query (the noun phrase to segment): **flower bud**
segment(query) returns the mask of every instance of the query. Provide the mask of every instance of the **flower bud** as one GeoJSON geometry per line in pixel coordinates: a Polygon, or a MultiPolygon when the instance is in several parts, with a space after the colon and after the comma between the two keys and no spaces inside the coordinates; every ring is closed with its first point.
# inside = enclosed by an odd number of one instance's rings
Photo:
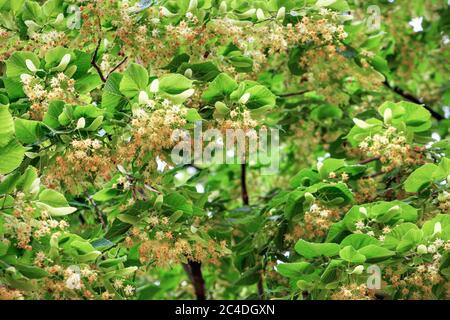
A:
{"type": "Polygon", "coordinates": [[[392,110],[389,108],[387,108],[384,112],[383,116],[384,118],[384,123],[386,124],[390,124],[392,119],[392,110]]]}
{"type": "Polygon", "coordinates": [[[434,226],[434,231],[433,235],[437,234],[442,232],[442,227],[440,222],[436,222],[434,226]]]}
{"type": "Polygon", "coordinates": [[[283,21],[285,19],[286,9],[285,7],[281,7],[278,11],[277,14],[276,19],[279,20],[283,21]]]}
{"type": "Polygon", "coordinates": [[[322,163],[324,162],[318,162],[317,164],[317,168],[319,172],[320,172],[324,164],[322,163]]]}
{"type": "Polygon", "coordinates": [[[144,91],[140,91],[138,100],[140,105],[142,105],[147,104],[147,103],[149,100],[148,94],[144,91]]]}
{"type": "Polygon", "coordinates": [[[159,81],[160,80],[156,79],[154,80],[153,80],[150,86],[150,92],[153,93],[157,93],[159,90],[159,81]]]}
{"type": "Polygon", "coordinates": [[[189,89],[185,91],[180,94],[180,96],[186,99],[192,96],[195,92],[195,90],[193,89],[189,89]]]}
{"type": "Polygon", "coordinates": [[[219,11],[221,14],[225,14],[227,11],[227,3],[224,1],[222,1],[219,7],[219,11]]]}
{"type": "Polygon", "coordinates": [[[30,59],[26,59],[25,62],[26,65],[29,70],[34,73],[38,70],[37,69],[34,64],[30,59]]]}
{"type": "Polygon", "coordinates": [[[366,208],[365,207],[361,207],[360,209],[359,207],[359,212],[363,215],[367,217],[368,213],[366,208]]]}
{"type": "Polygon", "coordinates": [[[422,244],[418,246],[417,249],[417,253],[423,255],[421,254],[425,254],[429,251],[427,251],[427,247],[424,245],[422,244]]]}
{"type": "Polygon", "coordinates": [[[61,14],[58,14],[54,22],[56,24],[58,24],[62,22],[64,18],[64,14],[63,13],[59,13],[61,14]]]}
{"type": "Polygon", "coordinates": [[[188,10],[186,11],[190,12],[196,9],[197,9],[198,5],[198,0],[190,0],[188,8],[188,10]]]}
{"type": "Polygon", "coordinates": [[[360,275],[364,271],[364,267],[363,265],[359,265],[355,267],[351,273],[352,274],[360,275]]]}
{"type": "Polygon", "coordinates": [[[61,60],[57,68],[60,69],[64,70],[67,67],[71,60],[71,55],[69,54],[65,54],[61,60]]]}
{"type": "Polygon", "coordinates": [[[307,199],[308,203],[312,203],[315,199],[314,195],[309,192],[306,192],[304,195],[306,201],[307,199]]]}
{"type": "Polygon", "coordinates": [[[256,12],[257,20],[260,21],[264,20],[265,18],[265,17],[264,13],[262,9],[258,8],[256,12]]]}
{"type": "Polygon", "coordinates": [[[374,125],[371,125],[364,121],[356,118],[353,118],[353,122],[354,122],[356,126],[362,129],[367,129],[373,126],[374,125]]]}
{"type": "Polygon", "coordinates": [[[240,99],[239,98],[239,103],[243,104],[245,105],[249,100],[251,96],[251,94],[249,93],[245,93],[245,95],[244,93],[240,99]]]}
{"type": "Polygon", "coordinates": [[[163,16],[168,17],[172,17],[176,15],[177,14],[175,14],[171,12],[165,7],[160,7],[160,14],[163,16]]]}
{"type": "Polygon", "coordinates": [[[23,84],[24,83],[31,81],[32,77],[31,75],[27,74],[22,74],[21,73],[20,78],[23,84]]]}
{"type": "Polygon", "coordinates": [[[184,76],[188,78],[191,78],[193,74],[193,72],[191,68],[189,68],[185,70],[184,76]]]}
{"type": "Polygon", "coordinates": [[[224,115],[229,113],[230,111],[230,110],[223,102],[217,101],[215,104],[215,108],[218,113],[224,115]]]}
{"type": "Polygon", "coordinates": [[[86,123],[85,119],[84,117],[80,117],[82,118],[78,119],[76,129],[83,129],[85,127],[86,123]]]}
{"type": "Polygon", "coordinates": [[[31,20],[25,20],[24,23],[30,30],[30,31],[35,30],[40,28],[40,26],[33,21],[31,20]]]}
{"type": "Polygon", "coordinates": [[[392,207],[387,211],[390,213],[401,212],[401,207],[398,205],[396,205],[392,207]]]}
{"type": "Polygon", "coordinates": [[[250,9],[246,11],[247,12],[242,13],[242,17],[245,18],[249,18],[254,16],[257,10],[255,9],[250,9]]]}

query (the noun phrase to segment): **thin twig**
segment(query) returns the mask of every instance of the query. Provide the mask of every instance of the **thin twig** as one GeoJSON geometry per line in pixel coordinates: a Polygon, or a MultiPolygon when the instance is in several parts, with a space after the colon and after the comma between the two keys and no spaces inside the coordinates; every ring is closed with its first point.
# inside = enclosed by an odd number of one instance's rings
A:
{"type": "Polygon", "coordinates": [[[100,67],[98,66],[96,61],[97,59],[98,52],[101,44],[102,38],[100,37],[92,58],[91,63],[91,64],[96,70],[99,75],[102,82],[106,82],[106,79],[102,72],[100,67]]]}
{"type": "Polygon", "coordinates": [[[421,101],[416,97],[409,93],[408,93],[401,89],[397,87],[392,87],[387,80],[383,82],[384,86],[401,96],[405,99],[410,101],[411,102],[421,105],[431,113],[432,117],[439,121],[446,119],[442,115],[435,111],[429,106],[421,101]]]}
{"type": "Polygon", "coordinates": [[[376,161],[380,159],[380,156],[376,156],[378,157],[374,157],[363,160],[361,160],[358,164],[362,165],[367,164],[371,162],[376,161]]]}
{"type": "Polygon", "coordinates": [[[305,94],[306,93],[310,91],[308,90],[305,90],[301,91],[289,93],[279,95],[279,97],[285,98],[288,97],[296,96],[305,94]]]}
{"type": "Polygon", "coordinates": [[[128,57],[126,57],[118,64],[109,72],[107,77],[106,78],[106,79],[109,78],[110,75],[120,67],[127,61],[128,57]]]}

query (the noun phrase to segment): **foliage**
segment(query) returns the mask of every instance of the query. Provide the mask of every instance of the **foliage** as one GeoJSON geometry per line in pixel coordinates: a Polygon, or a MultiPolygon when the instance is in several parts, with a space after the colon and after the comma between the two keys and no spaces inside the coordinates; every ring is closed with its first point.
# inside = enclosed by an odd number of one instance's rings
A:
{"type": "Polygon", "coordinates": [[[450,253],[450,156],[448,108],[450,101],[449,5],[444,1],[372,1],[380,11],[380,27],[362,0],[281,0],[259,1],[227,0],[96,1],[76,0],[0,0],[0,299],[382,299],[450,299],[449,273],[450,253]],[[178,142],[171,138],[178,128],[192,133],[196,122],[219,131],[270,128],[280,131],[280,166],[276,175],[261,175],[265,163],[235,164],[174,163],[170,154],[178,142]],[[375,265],[381,272],[380,287],[372,288],[367,280],[375,265]],[[415,33],[408,22],[421,16],[423,30],[415,33]]]}

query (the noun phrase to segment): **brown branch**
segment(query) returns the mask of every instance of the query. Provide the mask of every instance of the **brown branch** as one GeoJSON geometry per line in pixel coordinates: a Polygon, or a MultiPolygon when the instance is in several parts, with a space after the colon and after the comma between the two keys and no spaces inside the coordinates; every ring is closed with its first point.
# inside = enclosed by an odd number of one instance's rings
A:
{"type": "Polygon", "coordinates": [[[378,157],[367,158],[369,159],[362,160],[359,162],[357,163],[361,165],[367,164],[371,162],[376,161],[380,159],[380,156],[376,156],[378,157]]]}
{"type": "Polygon", "coordinates": [[[126,57],[118,64],[109,72],[107,77],[106,78],[106,79],[115,71],[120,67],[127,61],[128,57],[126,57]]]}
{"type": "Polygon", "coordinates": [[[301,91],[289,93],[279,95],[279,97],[285,98],[287,97],[291,97],[299,95],[302,95],[310,91],[308,90],[304,90],[302,91],[301,91]]]}
{"type": "Polygon", "coordinates": [[[183,264],[183,267],[187,274],[194,288],[195,293],[197,300],[206,300],[206,295],[205,282],[202,273],[201,268],[201,264],[202,263],[189,260],[187,264],[183,264]]]}
{"type": "MultiPolygon", "coordinates": [[[[243,205],[248,206],[249,204],[249,198],[247,186],[246,175],[247,170],[245,160],[241,165],[241,173],[240,177],[241,185],[241,196],[243,204],[243,205]]],[[[263,269],[259,274],[257,285],[257,287],[258,295],[259,299],[264,300],[264,290],[263,269]]]]}
{"type": "Polygon", "coordinates": [[[387,80],[383,83],[385,87],[386,87],[395,93],[399,95],[405,99],[411,102],[421,105],[431,113],[432,117],[439,121],[446,119],[442,115],[435,111],[429,106],[421,101],[416,97],[409,93],[397,87],[393,87],[389,84],[387,80]]]}
{"type": "Polygon", "coordinates": [[[98,52],[101,44],[102,38],[100,37],[92,58],[91,63],[91,64],[96,70],[99,75],[102,82],[106,82],[106,79],[96,61],[97,59],[98,52]]]}
{"type": "Polygon", "coordinates": [[[247,206],[249,205],[249,199],[246,181],[246,166],[245,162],[241,164],[241,197],[244,205],[247,206]]]}

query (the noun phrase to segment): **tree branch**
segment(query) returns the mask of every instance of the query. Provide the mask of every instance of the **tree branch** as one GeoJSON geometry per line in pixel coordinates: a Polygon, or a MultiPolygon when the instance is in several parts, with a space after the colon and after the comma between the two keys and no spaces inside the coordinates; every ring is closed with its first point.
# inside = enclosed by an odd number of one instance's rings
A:
{"type": "Polygon", "coordinates": [[[304,90],[302,91],[301,91],[289,93],[279,95],[279,97],[286,98],[286,97],[290,97],[300,95],[302,95],[310,91],[308,90],[304,90]]]}
{"type": "Polygon", "coordinates": [[[241,196],[243,204],[243,205],[248,206],[249,204],[249,198],[247,189],[246,178],[246,165],[247,164],[243,163],[241,165],[241,196]]]}
{"type": "Polygon", "coordinates": [[[100,67],[98,66],[96,61],[97,59],[98,51],[100,47],[102,39],[100,36],[96,48],[92,57],[91,64],[96,70],[99,75],[102,82],[106,82],[106,79],[102,72],[100,67]]]}
{"type": "MultiPolygon", "coordinates": [[[[248,206],[249,204],[249,197],[247,188],[246,175],[247,167],[246,169],[246,164],[245,162],[241,164],[241,195],[242,201],[244,206],[248,206]]],[[[263,300],[264,298],[264,290],[263,273],[263,269],[259,274],[257,286],[257,288],[259,299],[263,300]]]]}
{"type": "Polygon", "coordinates": [[[429,106],[421,101],[416,97],[411,94],[406,92],[403,90],[397,87],[393,87],[389,84],[387,80],[383,83],[385,87],[386,87],[395,93],[399,95],[405,99],[411,102],[422,105],[424,108],[428,110],[435,119],[439,121],[445,119],[442,115],[435,111],[429,106]]]}
{"type": "Polygon", "coordinates": [[[367,164],[371,162],[379,160],[380,158],[378,155],[377,157],[367,158],[369,159],[362,160],[359,162],[357,163],[361,165],[367,164]]]}
{"type": "Polygon", "coordinates": [[[126,57],[118,64],[109,72],[107,77],[105,78],[107,78],[115,71],[127,61],[128,57],[126,57]]]}
{"type": "Polygon", "coordinates": [[[187,274],[194,288],[195,293],[197,300],[206,300],[206,295],[205,282],[202,273],[201,268],[201,264],[202,263],[189,260],[187,264],[183,264],[183,267],[187,274]]]}

